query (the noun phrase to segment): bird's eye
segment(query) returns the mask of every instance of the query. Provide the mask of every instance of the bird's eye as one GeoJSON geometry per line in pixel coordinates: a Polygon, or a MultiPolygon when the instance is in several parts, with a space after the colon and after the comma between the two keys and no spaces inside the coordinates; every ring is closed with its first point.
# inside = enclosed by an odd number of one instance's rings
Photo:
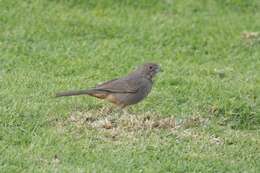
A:
{"type": "Polygon", "coordinates": [[[149,69],[152,69],[154,67],[150,66],[149,65],[149,69]]]}

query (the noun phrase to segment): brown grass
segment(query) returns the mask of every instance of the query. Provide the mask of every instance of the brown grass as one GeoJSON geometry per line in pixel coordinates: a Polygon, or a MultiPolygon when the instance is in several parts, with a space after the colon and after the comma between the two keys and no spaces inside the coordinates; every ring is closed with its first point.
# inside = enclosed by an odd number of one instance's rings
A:
{"type": "Polygon", "coordinates": [[[156,135],[165,132],[170,135],[175,135],[177,140],[189,139],[194,140],[207,140],[209,143],[219,145],[224,143],[223,140],[218,137],[212,136],[203,132],[196,131],[196,127],[200,126],[204,126],[208,124],[209,120],[195,115],[182,119],[175,120],[175,117],[164,117],[156,113],[152,112],[148,112],[140,114],[136,114],[116,111],[115,112],[108,110],[110,111],[104,110],[96,110],[84,112],[78,111],[73,112],[69,114],[65,120],[61,121],[56,121],[56,129],[58,134],[71,133],[74,137],[82,136],[82,130],[95,130],[102,138],[111,139],[114,141],[118,141],[118,139],[127,138],[131,138],[131,140],[137,139],[141,136],[146,135],[156,135]],[[72,126],[74,130],[70,131],[72,126]]]}
{"type": "Polygon", "coordinates": [[[198,116],[192,116],[188,118],[181,120],[176,121],[175,117],[163,117],[156,113],[152,112],[148,112],[141,114],[135,114],[124,112],[116,111],[118,112],[113,112],[109,111],[109,112],[102,110],[97,111],[93,111],[83,112],[78,111],[70,113],[68,117],[65,121],[66,125],[68,123],[75,125],[77,127],[86,127],[92,129],[98,129],[98,130],[102,129],[107,130],[116,129],[126,131],[140,131],[158,129],[162,129],[170,131],[175,130],[181,128],[187,129],[188,128],[192,128],[200,125],[206,122],[206,120],[198,116]]]}
{"type": "Polygon", "coordinates": [[[96,112],[90,111],[88,112],[75,112],[71,113],[66,121],[74,124],[79,127],[82,126],[86,126],[90,128],[99,129],[119,129],[127,131],[147,130],[156,129],[173,129],[177,128],[177,125],[174,117],[171,117],[161,118],[157,115],[155,113],[149,112],[140,115],[127,113],[125,112],[117,112],[106,114],[102,114],[102,112],[96,112]]]}
{"type": "Polygon", "coordinates": [[[252,45],[260,42],[260,32],[242,32],[241,35],[242,38],[247,45],[252,45]]]}

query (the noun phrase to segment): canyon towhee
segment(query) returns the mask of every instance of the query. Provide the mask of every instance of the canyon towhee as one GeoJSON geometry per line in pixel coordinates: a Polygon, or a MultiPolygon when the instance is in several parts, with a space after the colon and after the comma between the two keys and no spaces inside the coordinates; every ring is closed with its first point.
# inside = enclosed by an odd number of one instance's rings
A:
{"type": "Polygon", "coordinates": [[[155,76],[160,70],[160,66],[156,64],[152,63],[147,63],[142,65],[128,75],[124,77],[108,81],[90,89],[74,91],[61,92],[56,94],[56,97],[68,96],[83,95],[88,95],[93,96],[97,98],[106,100],[113,103],[121,108],[123,108],[129,105],[136,104],[142,100],[148,95],[151,90],[153,84],[152,80],[155,76]]]}

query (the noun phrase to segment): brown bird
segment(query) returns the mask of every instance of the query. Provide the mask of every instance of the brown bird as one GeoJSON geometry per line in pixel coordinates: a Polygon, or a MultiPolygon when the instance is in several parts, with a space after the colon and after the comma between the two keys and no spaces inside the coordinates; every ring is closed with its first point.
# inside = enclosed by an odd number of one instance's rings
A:
{"type": "Polygon", "coordinates": [[[108,81],[96,86],[96,87],[90,89],[74,91],[61,92],[56,94],[56,97],[68,96],[83,95],[88,95],[93,96],[97,98],[106,100],[113,103],[121,108],[138,103],[146,97],[150,92],[152,88],[153,83],[153,79],[158,72],[161,71],[159,65],[152,63],[147,63],[142,65],[128,75],[124,77],[108,81]]]}

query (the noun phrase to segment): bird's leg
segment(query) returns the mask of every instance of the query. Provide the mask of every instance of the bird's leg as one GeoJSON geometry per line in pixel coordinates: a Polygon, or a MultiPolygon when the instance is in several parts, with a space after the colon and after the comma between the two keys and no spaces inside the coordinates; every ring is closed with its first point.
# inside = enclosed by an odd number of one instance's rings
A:
{"type": "Polygon", "coordinates": [[[125,111],[124,109],[125,105],[116,105],[116,107],[112,113],[116,119],[120,118],[123,114],[125,114],[124,110],[125,111]]]}
{"type": "Polygon", "coordinates": [[[112,107],[103,107],[100,111],[102,115],[106,115],[104,116],[109,115],[112,113],[113,113],[114,108],[112,107]]]}
{"type": "Polygon", "coordinates": [[[131,113],[131,112],[129,108],[128,107],[123,109],[122,110],[124,115],[132,114],[131,113]]]}
{"type": "Polygon", "coordinates": [[[128,114],[134,114],[133,111],[133,107],[129,106],[128,108],[127,106],[127,110],[128,114]]]}

